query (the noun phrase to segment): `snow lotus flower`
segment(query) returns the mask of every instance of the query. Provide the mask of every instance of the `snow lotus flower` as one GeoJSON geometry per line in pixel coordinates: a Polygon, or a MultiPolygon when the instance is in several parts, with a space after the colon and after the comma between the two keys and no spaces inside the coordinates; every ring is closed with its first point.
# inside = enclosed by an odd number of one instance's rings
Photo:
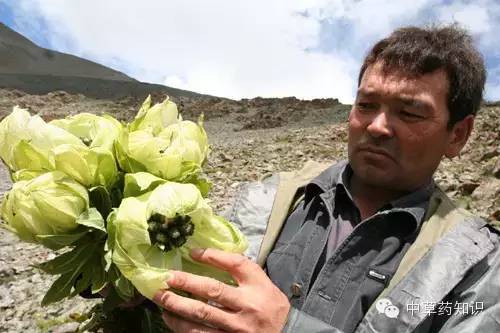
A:
{"type": "MultiPolygon", "coordinates": [[[[136,196],[130,196],[123,199],[121,205],[108,216],[108,243],[112,251],[112,261],[126,278],[131,281],[137,290],[150,300],[159,289],[168,287],[166,283],[172,269],[185,271],[213,277],[226,282],[232,281],[227,273],[192,260],[189,254],[192,248],[215,248],[240,254],[247,248],[247,241],[241,232],[229,222],[213,213],[207,202],[194,184],[183,184],[172,182],[167,182],[158,185],[157,178],[138,174],[126,180],[126,187],[135,182],[142,182],[129,188],[153,188],[149,192],[136,196]]],[[[125,193],[133,194],[131,190],[126,188],[125,193]]]]}
{"type": "Polygon", "coordinates": [[[126,129],[122,131],[115,146],[117,159],[121,169],[128,173],[147,172],[167,180],[184,183],[189,182],[198,186],[205,196],[210,186],[206,180],[200,177],[203,164],[206,160],[209,152],[209,147],[206,133],[203,127],[203,117],[199,118],[197,123],[190,121],[181,121],[176,108],[164,106],[163,108],[157,107],[158,104],[150,108],[144,105],[133,123],[126,129]]]}
{"type": "Polygon", "coordinates": [[[168,97],[161,103],[158,103],[151,107],[151,96],[149,95],[143,103],[136,116],[129,126],[129,131],[146,130],[150,130],[155,135],[156,135],[169,125],[176,123],[182,120],[179,114],[176,104],[170,101],[168,97]]]}
{"type": "Polygon", "coordinates": [[[81,185],[60,171],[53,171],[44,173],[29,180],[21,180],[13,184],[12,189],[4,195],[1,210],[1,216],[4,222],[3,226],[15,233],[24,241],[40,243],[52,248],[57,246],[50,241],[59,236],[73,234],[79,225],[77,220],[81,214],[89,209],[89,198],[86,188],[81,185]]]}
{"type": "Polygon", "coordinates": [[[54,169],[54,165],[49,158],[49,152],[54,148],[63,144],[69,144],[79,146],[84,146],[80,139],[72,134],[56,126],[47,123],[37,115],[31,116],[29,112],[16,106],[11,113],[0,122],[0,157],[12,172],[24,169],[49,171],[54,169]]]}
{"type": "Polygon", "coordinates": [[[120,133],[122,126],[120,122],[109,116],[99,116],[87,113],[83,113],[71,117],[51,121],[50,124],[65,130],[80,139],[80,143],[77,144],[69,143],[59,145],[51,150],[51,156],[54,163],[54,168],[64,172],[79,182],[87,187],[99,186],[100,185],[109,188],[118,180],[118,170],[114,154],[114,143],[120,133]]]}

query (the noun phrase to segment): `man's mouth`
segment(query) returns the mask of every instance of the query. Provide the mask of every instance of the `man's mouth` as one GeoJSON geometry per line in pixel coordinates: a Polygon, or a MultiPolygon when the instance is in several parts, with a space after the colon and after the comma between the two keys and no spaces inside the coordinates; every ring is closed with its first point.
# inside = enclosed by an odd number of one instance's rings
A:
{"type": "Polygon", "coordinates": [[[392,160],[394,160],[393,156],[390,153],[383,149],[369,145],[360,145],[358,149],[359,151],[366,152],[378,155],[382,155],[392,160]]]}

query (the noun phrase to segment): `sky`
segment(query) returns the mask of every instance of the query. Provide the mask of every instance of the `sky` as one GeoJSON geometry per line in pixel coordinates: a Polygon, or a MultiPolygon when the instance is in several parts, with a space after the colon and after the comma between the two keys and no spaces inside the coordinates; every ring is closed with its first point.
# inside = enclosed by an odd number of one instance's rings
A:
{"type": "Polygon", "coordinates": [[[295,96],[302,99],[337,97],[342,103],[352,103],[356,89],[356,80],[361,62],[371,46],[378,40],[387,36],[393,30],[401,26],[458,23],[470,31],[484,57],[488,72],[485,96],[487,100],[500,100],[500,48],[496,38],[500,35],[500,0],[400,0],[396,1],[378,0],[158,0],[84,0],[0,0],[0,21],[27,37],[40,46],[86,58],[123,72],[140,81],[156,83],[207,94],[236,99],[242,98],[295,96]]]}

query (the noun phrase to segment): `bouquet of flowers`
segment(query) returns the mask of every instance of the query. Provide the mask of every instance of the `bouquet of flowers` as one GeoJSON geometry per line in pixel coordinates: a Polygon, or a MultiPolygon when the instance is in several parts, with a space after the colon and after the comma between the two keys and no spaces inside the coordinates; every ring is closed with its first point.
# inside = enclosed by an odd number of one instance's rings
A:
{"type": "Polygon", "coordinates": [[[131,331],[161,332],[166,330],[161,321],[160,310],[150,301],[158,290],[166,288],[170,270],[181,270],[215,278],[228,283],[233,282],[226,272],[193,261],[189,255],[190,249],[211,247],[241,254],[247,248],[247,241],[239,230],[223,218],[214,214],[206,197],[211,186],[201,170],[210,152],[202,116],[195,122],[182,120],[175,104],[168,99],[153,106],[148,96],[132,122],[122,123],[108,115],[81,114],[48,122],[18,107],[14,107],[12,113],[0,122],[0,158],[9,169],[13,184],[12,189],[4,195],[1,205],[1,226],[17,234],[21,240],[40,244],[59,253],[55,258],[39,265],[40,270],[57,277],[43,298],[42,305],[48,304],[79,295],[87,297],[102,297],[103,301],[92,309],[80,330],[124,332],[131,331]]]}

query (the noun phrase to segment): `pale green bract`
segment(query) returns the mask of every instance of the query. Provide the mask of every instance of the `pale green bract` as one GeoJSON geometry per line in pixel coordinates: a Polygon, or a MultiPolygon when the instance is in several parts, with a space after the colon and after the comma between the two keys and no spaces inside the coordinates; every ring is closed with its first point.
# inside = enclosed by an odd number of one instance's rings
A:
{"type": "Polygon", "coordinates": [[[201,166],[207,157],[209,150],[207,135],[203,127],[203,117],[200,117],[197,124],[191,121],[182,121],[177,124],[170,125],[160,132],[158,136],[161,137],[170,139],[170,144],[163,154],[167,155],[170,154],[182,156],[182,160],[194,163],[201,166]]]}
{"type": "Polygon", "coordinates": [[[54,169],[53,161],[49,160],[49,152],[54,148],[63,144],[70,144],[78,146],[85,146],[77,137],[66,131],[53,125],[45,123],[45,121],[38,116],[31,116],[27,110],[20,108],[16,106],[11,113],[0,122],[0,157],[12,172],[24,169],[28,169],[34,171],[46,171],[54,169]]]}
{"type": "Polygon", "coordinates": [[[130,131],[145,130],[150,130],[155,135],[161,132],[166,127],[182,120],[178,112],[176,104],[170,101],[168,97],[161,103],[158,103],[151,107],[151,96],[149,95],[143,103],[134,120],[130,123],[129,128],[130,131]]]}
{"type": "Polygon", "coordinates": [[[88,141],[88,148],[100,147],[110,151],[114,150],[113,146],[115,140],[119,134],[122,127],[121,123],[114,118],[108,115],[99,116],[88,113],[81,113],[76,115],[62,119],[52,120],[49,124],[59,127],[78,137],[83,141],[88,141]]]}
{"type": "Polygon", "coordinates": [[[174,181],[182,181],[190,176],[200,173],[202,165],[206,159],[209,152],[209,148],[206,133],[203,128],[202,120],[197,124],[190,121],[182,121],[168,126],[155,136],[151,129],[134,131],[130,132],[124,130],[118,140],[117,145],[117,158],[121,168],[128,172],[147,172],[164,179],[174,181]]]}
{"type": "Polygon", "coordinates": [[[44,242],[45,238],[50,242],[50,236],[54,236],[72,233],[78,226],[77,219],[81,214],[89,209],[89,199],[87,189],[60,171],[54,171],[42,174],[30,180],[21,180],[13,184],[12,189],[4,195],[0,213],[6,228],[16,233],[22,240],[50,245],[44,242]]]}
{"type": "Polygon", "coordinates": [[[134,196],[136,197],[151,191],[158,186],[167,182],[167,181],[163,179],[146,172],[139,172],[137,173],[129,173],[125,174],[124,179],[124,184],[123,197],[127,197],[134,196]]]}
{"type": "Polygon", "coordinates": [[[169,182],[160,185],[157,179],[146,174],[136,174],[133,178],[129,178],[128,182],[137,182],[138,184],[128,186],[138,191],[147,187],[153,190],[136,197],[130,197],[123,199],[121,205],[108,218],[108,245],[113,251],[112,260],[126,278],[130,280],[140,293],[151,299],[158,290],[169,287],[166,282],[170,275],[170,270],[175,269],[213,277],[228,282],[232,279],[227,273],[193,261],[188,253],[194,248],[214,248],[236,253],[242,253],[247,247],[247,240],[239,230],[221,217],[214,215],[209,205],[194,185],[169,182]],[[194,234],[188,237],[186,243],[180,247],[164,252],[157,245],[152,243],[148,229],[148,220],[155,214],[160,214],[167,218],[173,218],[177,215],[190,217],[194,226],[194,234]]]}
{"type": "Polygon", "coordinates": [[[12,180],[15,182],[23,180],[30,180],[37,177],[42,174],[46,172],[47,171],[41,170],[36,170],[22,169],[11,173],[12,180]]]}
{"type": "Polygon", "coordinates": [[[65,130],[79,138],[83,144],[63,144],[58,146],[51,150],[51,158],[54,162],[54,168],[64,172],[85,186],[90,187],[102,185],[108,188],[112,186],[117,180],[118,174],[118,170],[114,155],[114,143],[121,131],[122,125],[115,119],[109,116],[99,116],[87,113],[83,113],[71,117],[51,121],[50,124],[56,126],[65,130]]]}

